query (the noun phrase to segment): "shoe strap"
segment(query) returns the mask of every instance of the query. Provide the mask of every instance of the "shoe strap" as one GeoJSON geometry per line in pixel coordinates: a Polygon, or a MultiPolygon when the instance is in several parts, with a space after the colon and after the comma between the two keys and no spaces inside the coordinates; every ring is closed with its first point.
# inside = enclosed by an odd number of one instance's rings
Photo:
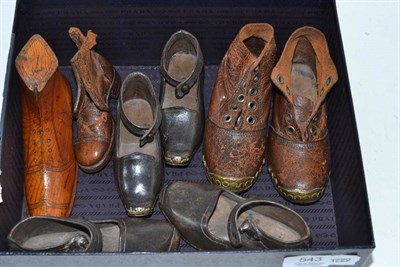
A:
{"type": "Polygon", "coordinates": [[[180,30],[172,35],[170,39],[167,42],[164,48],[160,63],[160,70],[161,74],[167,83],[175,87],[175,94],[176,98],[180,99],[184,97],[190,90],[199,78],[202,72],[204,63],[202,52],[199,44],[197,40],[193,35],[186,31],[180,30]],[[197,53],[197,58],[195,67],[190,75],[187,79],[183,81],[179,81],[171,77],[167,71],[165,63],[168,52],[172,47],[177,40],[181,39],[183,38],[187,40],[193,44],[197,53]]]}
{"type": "MultiPolygon", "coordinates": [[[[161,124],[162,114],[160,105],[158,100],[155,95],[151,82],[148,77],[142,74],[135,73],[131,74],[132,75],[139,75],[146,80],[148,84],[151,88],[149,89],[151,96],[154,100],[155,105],[151,105],[152,110],[154,118],[152,123],[150,127],[148,127],[136,124],[130,120],[126,114],[123,105],[124,101],[124,97],[123,91],[121,93],[119,99],[118,107],[120,118],[127,129],[134,134],[140,137],[140,142],[139,144],[141,148],[146,144],[152,142],[161,124]]],[[[121,90],[123,90],[124,90],[125,86],[123,85],[121,90]]],[[[128,80],[128,76],[127,78],[124,80],[128,80]]]]}
{"type": "MultiPolygon", "coordinates": [[[[271,201],[263,200],[253,198],[246,201],[238,204],[234,207],[229,216],[228,223],[228,233],[230,241],[232,246],[239,249],[242,245],[242,235],[246,235],[248,239],[261,242],[265,247],[269,248],[273,248],[292,247],[301,245],[303,243],[306,245],[308,238],[300,238],[298,241],[289,243],[283,242],[265,234],[258,226],[258,224],[252,215],[250,214],[239,227],[238,224],[238,218],[242,211],[246,209],[250,209],[254,207],[263,206],[270,206],[282,208],[290,213],[290,209],[277,203],[271,201]]],[[[294,213],[293,215],[295,216],[295,212],[291,211],[294,213]]]]}

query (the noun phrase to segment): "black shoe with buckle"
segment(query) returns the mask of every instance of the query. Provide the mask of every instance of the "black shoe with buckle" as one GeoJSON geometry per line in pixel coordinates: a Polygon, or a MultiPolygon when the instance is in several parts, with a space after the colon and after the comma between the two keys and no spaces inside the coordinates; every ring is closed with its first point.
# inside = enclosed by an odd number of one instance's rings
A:
{"type": "Polygon", "coordinates": [[[159,128],[161,121],[161,110],[158,100],[155,95],[154,89],[148,77],[141,73],[132,73],[127,76],[124,81],[121,90],[117,113],[117,133],[114,160],[114,171],[116,180],[122,201],[129,216],[146,216],[151,215],[159,192],[161,190],[163,178],[163,168],[162,151],[159,133],[159,128]]]}
{"type": "Polygon", "coordinates": [[[161,130],[162,142],[164,153],[164,160],[168,165],[179,166],[187,166],[190,162],[197,149],[200,145],[203,137],[204,121],[204,111],[203,94],[202,90],[204,77],[203,72],[203,56],[197,39],[191,34],[183,30],[180,30],[172,35],[166,44],[162,53],[160,70],[162,78],[161,83],[161,92],[162,118],[161,130]]]}

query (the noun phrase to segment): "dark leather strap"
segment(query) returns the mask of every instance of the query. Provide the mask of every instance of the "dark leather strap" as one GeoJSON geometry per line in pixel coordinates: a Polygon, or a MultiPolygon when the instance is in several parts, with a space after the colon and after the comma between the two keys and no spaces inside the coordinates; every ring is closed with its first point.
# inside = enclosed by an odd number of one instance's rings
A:
{"type": "Polygon", "coordinates": [[[261,206],[266,206],[281,207],[289,212],[289,209],[277,203],[265,200],[250,200],[238,204],[234,207],[229,216],[228,223],[228,233],[231,244],[233,247],[238,248],[242,246],[241,234],[246,234],[250,238],[256,241],[262,242],[264,246],[268,248],[285,247],[297,246],[306,241],[302,238],[295,242],[289,243],[285,242],[281,242],[264,234],[258,227],[251,214],[247,217],[240,227],[238,227],[237,222],[239,216],[242,210],[250,206],[254,207],[261,206]]]}
{"type": "Polygon", "coordinates": [[[193,35],[186,31],[180,30],[172,35],[166,44],[163,51],[160,64],[160,70],[161,74],[166,81],[168,83],[175,87],[175,96],[179,99],[183,98],[190,90],[198,79],[202,71],[204,65],[202,52],[200,48],[199,44],[197,40],[193,35]],[[187,40],[192,43],[197,53],[197,59],[195,67],[190,76],[186,80],[182,81],[178,81],[173,78],[169,75],[165,65],[166,58],[168,54],[168,52],[174,44],[178,39],[183,39],[187,40]]]}
{"type": "MultiPolygon", "coordinates": [[[[153,95],[151,96],[154,100],[155,106],[151,105],[152,110],[154,118],[153,122],[150,127],[144,127],[133,122],[128,118],[125,112],[123,104],[125,100],[124,99],[124,94],[122,90],[119,100],[120,100],[118,107],[120,112],[120,117],[125,127],[130,131],[136,135],[141,137],[139,142],[140,147],[144,146],[147,142],[152,142],[157,131],[160,126],[162,117],[161,108],[159,102],[156,98],[151,82],[148,77],[143,74],[139,73],[133,73],[132,76],[139,75],[147,81],[149,87],[149,93],[153,95]]],[[[121,89],[124,90],[125,86],[121,89]]]]}

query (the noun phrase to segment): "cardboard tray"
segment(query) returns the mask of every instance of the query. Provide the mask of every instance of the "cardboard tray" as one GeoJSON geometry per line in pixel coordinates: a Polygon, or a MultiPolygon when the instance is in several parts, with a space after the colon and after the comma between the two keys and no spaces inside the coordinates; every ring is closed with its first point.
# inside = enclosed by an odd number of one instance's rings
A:
{"type": "MultiPolygon", "coordinates": [[[[53,264],[73,263],[117,265],[127,263],[160,265],[173,264],[183,265],[192,264],[208,266],[220,262],[224,265],[281,265],[285,257],[299,255],[358,255],[361,259],[355,264],[362,265],[375,247],[358,136],[336,10],[335,1],[238,1],[138,1],[86,0],[80,1],[22,0],[17,2],[10,56],[8,66],[1,124],[1,171],[0,182],[3,189],[4,203],[0,204],[0,261],[12,264],[53,264]],[[308,249],[248,251],[221,251],[197,252],[183,241],[179,253],[134,253],[56,254],[45,254],[7,253],[6,237],[11,228],[20,220],[26,217],[23,188],[23,168],[20,87],[14,64],[15,57],[26,42],[35,33],[41,34],[51,46],[58,58],[61,72],[70,80],[75,98],[76,84],[69,61],[77,50],[68,35],[68,27],[75,26],[84,32],[91,28],[98,36],[97,51],[112,62],[123,79],[128,74],[134,71],[140,71],[148,75],[158,93],[160,83],[159,62],[163,47],[171,34],[180,29],[185,29],[197,37],[205,57],[205,74],[204,91],[206,111],[208,106],[218,66],[229,45],[243,25],[253,22],[265,22],[274,26],[278,60],[287,39],[296,28],[308,25],[320,29],[326,36],[333,60],[338,70],[339,80],[328,96],[328,125],[330,137],[332,163],[330,180],[325,194],[319,202],[311,205],[297,205],[284,201],[274,188],[265,167],[253,188],[243,196],[257,194],[290,207],[300,213],[306,220],[312,230],[313,246],[308,249]]],[[[91,175],[79,172],[78,191],[72,216],[93,219],[125,217],[126,215],[115,186],[111,161],[103,171],[91,175]]],[[[175,180],[184,180],[207,183],[206,174],[201,162],[201,147],[188,168],[165,168],[165,183],[175,180]]],[[[165,219],[157,207],[152,218],[165,219]]],[[[112,112],[115,118],[116,100],[111,102],[112,112]]]]}

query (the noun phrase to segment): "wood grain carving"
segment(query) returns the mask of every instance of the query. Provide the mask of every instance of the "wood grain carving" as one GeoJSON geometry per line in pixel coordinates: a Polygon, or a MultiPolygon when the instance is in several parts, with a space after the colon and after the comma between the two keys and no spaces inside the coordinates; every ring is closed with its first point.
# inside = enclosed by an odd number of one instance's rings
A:
{"type": "Polygon", "coordinates": [[[67,80],[58,70],[58,61],[54,53],[44,39],[39,35],[34,35],[25,45],[17,57],[15,63],[22,85],[22,114],[25,184],[25,194],[30,216],[69,216],[72,210],[76,192],[77,182],[77,166],[73,149],[72,130],[72,95],[71,88],[67,80]]]}

